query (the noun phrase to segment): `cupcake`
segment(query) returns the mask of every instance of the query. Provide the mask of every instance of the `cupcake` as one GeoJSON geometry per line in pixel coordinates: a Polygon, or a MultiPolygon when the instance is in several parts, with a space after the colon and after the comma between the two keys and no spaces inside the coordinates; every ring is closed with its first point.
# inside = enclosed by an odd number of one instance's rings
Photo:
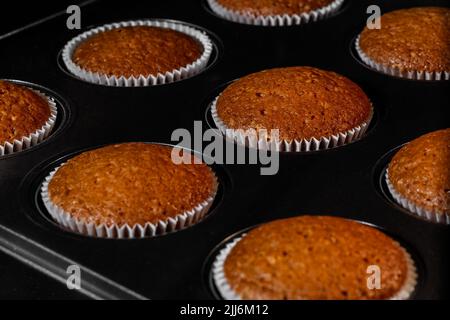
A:
{"type": "Polygon", "coordinates": [[[253,148],[270,149],[294,152],[323,150],[341,146],[360,139],[364,134],[368,127],[373,115],[373,109],[369,99],[360,87],[348,79],[338,74],[310,67],[290,67],[263,71],[249,75],[235,82],[225,89],[213,103],[211,109],[213,119],[219,130],[229,138],[253,148]],[[279,138],[270,134],[274,129],[279,129],[279,138]]]}
{"type": "Polygon", "coordinates": [[[53,100],[38,92],[21,85],[6,81],[0,80],[0,156],[7,155],[12,153],[21,151],[37,144],[46,138],[51,131],[56,121],[57,111],[56,105],[53,100]]]}
{"type": "Polygon", "coordinates": [[[201,220],[209,210],[215,196],[218,184],[214,173],[211,169],[193,156],[189,155],[193,163],[197,162],[201,164],[186,164],[176,165],[172,160],[173,148],[161,145],[140,143],[129,143],[109,146],[83,153],[71,159],[50,174],[42,185],[42,196],[44,204],[55,221],[71,231],[94,237],[119,238],[140,238],[160,235],[185,228],[201,220]]]}
{"type": "Polygon", "coordinates": [[[213,267],[213,278],[223,298],[231,300],[361,300],[408,299],[414,291],[416,280],[416,269],[413,261],[408,253],[400,244],[376,229],[356,222],[334,217],[304,216],[272,222],[259,227],[231,243],[219,254],[213,267]],[[373,282],[370,278],[376,268],[379,272],[379,283],[373,282]]]}
{"type": "Polygon", "coordinates": [[[235,22],[247,24],[267,26],[281,26],[298,25],[322,19],[337,11],[342,5],[345,0],[281,0],[277,1],[265,0],[208,0],[209,5],[214,12],[223,18],[235,22]]]}
{"type": "Polygon", "coordinates": [[[366,27],[357,40],[356,47],[361,59],[369,66],[383,73],[410,79],[431,80],[450,80],[450,9],[442,7],[418,7],[391,12],[381,16],[381,29],[370,29],[366,27]]]}
{"type": "Polygon", "coordinates": [[[169,83],[190,77],[198,73],[206,67],[212,52],[212,43],[206,33],[184,24],[154,20],[134,21],[106,25],[86,32],[71,40],[65,47],[63,51],[63,60],[69,71],[77,77],[89,82],[113,86],[146,86],[169,83]]]}
{"type": "Polygon", "coordinates": [[[404,147],[396,154],[389,165],[386,177],[389,190],[396,202],[416,215],[438,223],[450,224],[450,129],[444,129],[423,136],[415,140],[404,147]]]}

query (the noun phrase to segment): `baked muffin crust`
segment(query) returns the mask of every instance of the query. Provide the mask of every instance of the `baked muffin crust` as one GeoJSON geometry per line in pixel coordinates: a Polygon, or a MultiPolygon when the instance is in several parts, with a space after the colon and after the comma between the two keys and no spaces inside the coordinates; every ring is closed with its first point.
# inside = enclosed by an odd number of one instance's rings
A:
{"type": "Polygon", "coordinates": [[[184,67],[196,61],[203,53],[202,45],[195,39],[186,34],[171,29],[146,26],[122,27],[99,33],[82,42],[74,51],[72,60],[82,68],[91,72],[114,76],[134,77],[162,74],[184,67]]]}
{"type": "Polygon", "coordinates": [[[19,140],[30,135],[43,127],[49,119],[51,115],[50,107],[47,101],[35,92],[28,88],[6,81],[0,81],[0,145],[8,142],[12,143],[16,140],[19,140]]]}
{"type": "Polygon", "coordinates": [[[275,15],[292,14],[290,15],[305,13],[328,6],[335,1],[333,0],[279,0],[275,1],[271,0],[216,0],[219,4],[228,9],[244,14],[249,14],[257,16],[266,16],[275,15]]]}
{"type": "Polygon", "coordinates": [[[224,269],[226,278],[233,289],[242,299],[295,300],[374,299],[389,299],[399,292],[406,282],[408,269],[408,262],[404,250],[393,240],[376,229],[354,222],[338,218],[303,216],[274,222],[259,227],[249,232],[232,250],[225,262],[224,269]],[[381,270],[382,290],[369,290],[367,284],[367,268],[376,264],[381,270]]]}
{"type": "Polygon", "coordinates": [[[89,223],[93,222],[97,225],[126,225],[133,226],[137,224],[155,223],[169,219],[190,210],[214,196],[217,188],[215,175],[211,169],[204,164],[197,165],[191,164],[175,165],[171,159],[172,148],[160,145],[140,143],[128,143],[126,144],[113,145],[83,153],[71,159],[56,172],[49,184],[48,190],[51,202],[68,213],[74,218],[89,223]]]}
{"type": "Polygon", "coordinates": [[[450,129],[445,129],[427,134],[415,140],[404,147],[395,155],[389,166],[389,180],[393,186],[397,193],[417,206],[434,213],[441,214],[450,214],[450,129]]]}
{"type": "Polygon", "coordinates": [[[390,68],[396,68],[407,71],[441,72],[446,71],[450,71],[450,9],[442,7],[419,7],[394,11],[386,14],[381,17],[382,28],[379,30],[371,30],[366,27],[362,33],[360,39],[360,46],[362,50],[372,61],[390,68]]]}
{"type": "Polygon", "coordinates": [[[368,98],[359,86],[348,79],[338,74],[310,67],[291,67],[267,70],[249,75],[235,82],[225,89],[217,101],[216,108],[219,117],[229,129],[255,129],[280,130],[280,138],[284,140],[296,140],[326,137],[348,131],[368,121],[372,112],[372,107],[368,98]]]}

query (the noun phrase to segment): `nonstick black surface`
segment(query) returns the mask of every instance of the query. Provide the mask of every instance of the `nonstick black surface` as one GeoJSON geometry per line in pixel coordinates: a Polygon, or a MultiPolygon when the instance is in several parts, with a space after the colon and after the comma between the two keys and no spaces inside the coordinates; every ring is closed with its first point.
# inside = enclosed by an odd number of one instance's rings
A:
{"type": "Polygon", "coordinates": [[[28,25],[38,23],[42,20],[50,19],[61,11],[65,11],[69,5],[80,5],[92,2],[92,0],[60,0],[56,1],[44,0],[38,1],[27,1],[26,3],[17,1],[11,1],[4,5],[0,11],[0,36],[12,32],[14,33],[28,25]]]}
{"type": "Polygon", "coordinates": [[[40,300],[50,300],[63,298],[67,299],[82,300],[87,298],[76,290],[72,291],[67,290],[67,287],[63,286],[58,282],[49,278],[44,274],[22,263],[18,260],[0,251],[0,282],[1,286],[0,295],[1,300],[23,299],[40,300]]]}
{"type": "Polygon", "coordinates": [[[75,263],[82,266],[83,293],[96,298],[209,299],[215,298],[208,282],[210,253],[227,238],[244,229],[276,219],[306,214],[340,216],[373,224],[400,241],[411,251],[419,268],[419,282],[414,298],[421,299],[449,298],[448,227],[424,221],[405,212],[384,196],[380,176],[392,156],[391,151],[423,134],[450,126],[448,107],[450,103],[448,82],[411,81],[380,74],[365,67],[352,55],[352,41],[363,27],[367,18],[366,9],[370,4],[379,4],[383,12],[419,5],[448,5],[448,1],[370,1],[366,0],[348,1],[340,12],[326,20],[302,26],[275,28],[242,25],[222,20],[209,11],[205,1],[142,1],[132,0],[124,2],[98,1],[82,8],[83,29],[107,23],[131,19],[160,18],[180,20],[207,29],[216,43],[215,60],[205,72],[190,79],[163,86],[139,88],[114,88],[85,83],[67,74],[60,65],[59,54],[66,42],[82,31],[66,30],[66,14],[0,40],[0,78],[22,81],[39,86],[57,99],[61,116],[55,133],[45,142],[30,150],[0,159],[0,246],[15,257],[25,260],[59,280],[65,281],[67,266],[75,263]],[[93,239],[65,232],[49,220],[39,201],[38,189],[43,178],[57,165],[72,155],[94,147],[117,142],[138,141],[169,143],[173,129],[181,128],[193,130],[194,120],[201,120],[207,129],[207,106],[223,85],[244,75],[268,68],[295,65],[307,65],[335,71],[348,77],[362,86],[374,103],[376,110],[375,122],[367,136],[359,142],[330,151],[307,154],[281,154],[279,175],[273,176],[260,176],[259,166],[215,166],[222,184],[218,199],[208,218],[195,226],[183,231],[157,238],[125,241],[93,239]]]}

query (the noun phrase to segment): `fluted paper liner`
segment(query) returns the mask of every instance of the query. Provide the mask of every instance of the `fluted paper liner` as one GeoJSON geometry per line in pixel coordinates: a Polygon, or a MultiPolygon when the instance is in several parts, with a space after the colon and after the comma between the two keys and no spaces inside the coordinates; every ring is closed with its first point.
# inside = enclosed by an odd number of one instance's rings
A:
{"type": "Polygon", "coordinates": [[[30,148],[40,143],[48,137],[52,130],[56,122],[57,116],[57,108],[56,103],[54,99],[37,90],[27,87],[43,98],[47,101],[50,109],[50,117],[42,127],[29,135],[20,139],[17,139],[12,142],[6,142],[0,145],[0,156],[3,156],[19,152],[30,148]]]}
{"type": "Polygon", "coordinates": [[[130,21],[108,24],[88,31],[74,38],[66,44],[62,52],[62,58],[67,69],[75,76],[85,81],[92,83],[110,86],[127,87],[151,86],[170,83],[191,77],[202,71],[207,65],[213,50],[213,45],[211,40],[206,33],[184,24],[161,20],[138,20],[136,21],[130,21]],[[144,26],[164,28],[180,32],[186,34],[200,42],[203,47],[203,53],[198,59],[190,64],[163,74],[159,73],[154,75],[144,75],[127,77],[118,75],[108,75],[89,71],[76,64],[72,59],[75,50],[80,44],[89,38],[99,33],[119,28],[128,27],[133,27],[136,26],[144,26]]]}
{"type": "Polygon", "coordinates": [[[360,46],[360,34],[355,41],[355,48],[358,54],[360,59],[367,65],[373,69],[381,73],[397,77],[410,79],[413,80],[422,80],[431,81],[450,80],[450,71],[435,72],[413,71],[402,70],[402,69],[395,67],[394,68],[386,65],[380,64],[374,61],[364,52],[360,46]]]}
{"type": "Polygon", "coordinates": [[[446,213],[438,212],[433,212],[425,209],[415,204],[404,197],[398,192],[396,190],[394,186],[391,182],[389,178],[389,172],[387,169],[385,177],[385,181],[389,191],[395,202],[405,209],[411,213],[429,221],[430,221],[442,224],[450,225],[450,215],[446,213]]]}
{"type": "MultiPolygon", "coordinates": [[[[255,130],[250,130],[230,129],[218,115],[217,106],[217,102],[220,96],[214,100],[211,106],[211,114],[214,122],[218,129],[226,138],[239,144],[244,145],[250,148],[276,151],[279,152],[310,152],[331,149],[349,144],[359,140],[364,136],[371,123],[373,116],[373,108],[367,121],[350,130],[327,137],[320,137],[308,139],[297,140],[295,139],[290,141],[284,140],[271,141],[269,131],[266,135],[262,135],[255,130]]],[[[278,129],[276,128],[267,128],[267,130],[278,129]]]]}
{"type": "MultiPolygon", "coordinates": [[[[212,265],[212,277],[218,291],[223,299],[227,300],[236,301],[242,300],[240,296],[232,288],[225,275],[224,268],[225,261],[233,249],[247,234],[245,234],[228,243],[219,253],[212,265]]],[[[398,242],[394,243],[404,252],[407,263],[407,273],[404,285],[400,289],[397,294],[386,300],[406,300],[410,298],[414,291],[417,284],[417,270],[414,262],[411,256],[406,249],[401,246],[398,242]]]]}
{"type": "Polygon", "coordinates": [[[62,164],[45,178],[41,188],[41,197],[46,208],[51,217],[61,226],[69,231],[88,236],[97,238],[120,239],[136,239],[160,236],[173,232],[181,230],[194,225],[204,219],[212,205],[217,192],[218,182],[216,176],[215,187],[211,195],[204,201],[189,211],[186,211],[164,221],[160,221],[157,223],[147,223],[144,225],[138,224],[132,225],[113,225],[109,226],[105,224],[96,225],[94,222],[89,222],[73,217],[51,201],[48,187],[53,177],[64,164],[62,164]]]}
{"type": "Polygon", "coordinates": [[[243,13],[226,8],[215,0],[207,0],[211,10],[224,19],[239,23],[252,25],[265,26],[284,26],[299,25],[317,21],[326,18],[340,9],[344,2],[344,0],[336,0],[325,7],[300,14],[269,15],[268,16],[243,13]]]}

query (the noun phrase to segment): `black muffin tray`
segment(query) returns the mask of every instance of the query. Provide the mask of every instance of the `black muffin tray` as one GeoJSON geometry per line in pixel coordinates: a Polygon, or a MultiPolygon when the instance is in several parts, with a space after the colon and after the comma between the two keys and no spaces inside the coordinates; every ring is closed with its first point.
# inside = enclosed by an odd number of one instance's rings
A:
{"type": "Polygon", "coordinates": [[[56,128],[50,138],[29,150],[0,158],[0,248],[4,252],[65,284],[68,266],[76,264],[82,268],[82,294],[90,298],[207,299],[218,299],[210,280],[211,260],[226,240],[235,234],[265,222],[301,215],[332,215],[360,221],[380,228],[403,244],[411,253],[418,267],[419,280],[413,299],[443,299],[449,297],[449,228],[417,218],[403,210],[390,199],[382,178],[386,165],[399,147],[423,134],[450,126],[449,108],[450,102],[448,81],[414,81],[392,77],[371,70],[360,62],[353,49],[354,40],[369,16],[366,12],[368,5],[378,4],[384,13],[397,9],[425,5],[449,6],[448,1],[401,1],[347,0],[341,10],[327,19],[301,26],[283,27],[260,27],[229,22],[220,18],[210,11],[206,1],[145,1],[131,0],[126,2],[94,1],[82,7],[82,30],[69,31],[66,27],[67,15],[64,13],[7,37],[0,37],[0,78],[18,81],[47,93],[56,99],[60,111],[56,128]],[[205,130],[212,124],[208,112],[209,104],[226,84],[247,74],[269,68],[296,65],[312,66],[341,73],[359,84],[373,101],[376,110],[373,124],[363,140],[332,150],[309,153],[280,153],[280,172],[274,176],[261,176],[259,165],[214,165],[221,184],[218,196],[207,218],[195,226],[169,235],[139,240],[111,240],[90,238],[64,231],[50,219],[39,197],[39,187],[48,172],[73,155],[92,148],[114,143],[137,141],[173,144],[170,137],[175,129],[186,128],[193,133],[194,121],[202,121],[205,130]],[[75,78],[66,71],[61,61],[60,52],[67,41],[85,30],[107,23],[148,18],[179,20],[205,30],[215,42],[214,52],[208,67],[200,75],[171,84],[151,87],[129,88],[109,87],[87,83],[75,78]]]}

